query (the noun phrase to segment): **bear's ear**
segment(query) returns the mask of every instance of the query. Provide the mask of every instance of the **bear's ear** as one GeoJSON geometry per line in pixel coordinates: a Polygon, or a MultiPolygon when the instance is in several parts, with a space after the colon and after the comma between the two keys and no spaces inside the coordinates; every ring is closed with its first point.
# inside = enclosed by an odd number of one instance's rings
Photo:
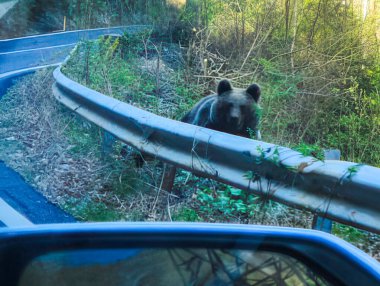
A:
{"type": "Polygon", "coordinates": [[[217,94],[220,95],[225,92],[232,90],[232,87],[229,81],[225,79],[221,81],[220,81],[217,88],[217,94]]]}
{"type": "Polygon", "coordinates": [[[253,98],[256,103],[259,101],[260,97],[261,91],[260,87],[256,84],[253,84],[249,86],[246,91],[248,95],[249,94],[253,98]]]}

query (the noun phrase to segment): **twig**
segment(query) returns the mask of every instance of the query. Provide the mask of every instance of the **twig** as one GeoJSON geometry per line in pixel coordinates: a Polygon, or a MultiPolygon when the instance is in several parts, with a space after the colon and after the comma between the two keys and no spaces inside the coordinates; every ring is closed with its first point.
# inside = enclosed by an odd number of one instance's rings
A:
{"type": "Polygon", "coordinates": [[[169,201],[170,196],[167,196],[167,209],[169,218],[172,223],[172,220],[170,208],[170,199],[169,201]]]}

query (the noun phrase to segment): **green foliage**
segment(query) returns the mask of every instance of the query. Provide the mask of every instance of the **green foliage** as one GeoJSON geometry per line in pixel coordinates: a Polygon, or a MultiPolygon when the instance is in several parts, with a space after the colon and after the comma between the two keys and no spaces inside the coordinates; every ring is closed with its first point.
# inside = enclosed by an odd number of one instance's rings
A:
{"type": "Polygon", "coordinates": [[[68,16],[72,22],[71,24],[78,28],[83,29],[87,29],[91,27],[100,20],[100,15],[103,16],[103,21],[111,22],[116,15],[110,13],[109,6],[106,1],[98,0],[65,0],[66,4],[68,8],[68,16]]]}
{"type": "Polygon", "coordinates": [[[144,73],[138,68],[137,64],[136,53],[133,57],[123,51],[129,49],[137,51],[141,48],[142,38],[141,34],[137,34],[133,36],[124,35],[121,39],[112,37],[102,38],[95,42],[85,42],[78,46],[78,47],[62,70],[66,74],[71,78],[93,89],[118,99],[144,108],[154,112],[158,112],[158,98],[153,94],[156,87],[155,80],[151,75],[144,73]]]}
{"type": "Polygon", "coordinates": [[[185,207],[183,208],[182,208],[175,213],[172,218],[174,222],[175,221],[194,222],[202,221],[202,220],[199,216],[195,210],[190,208],[185,207]]]}
{"type": "Polygon", "coordinates": [[[279,156],[279,151],[277,146],[275,147],[274,148],[274,152],[270,155],[272,156],[268,157],[268,160],[275,164],[276,166],[280,167],[281,165],[280,159],[279,156]]]}
{"type": "Polygon", "coordinates": [[[187,78],[188,70],[180,69],[168,80],[175,94],[172,98],[168,98],[169,102],[164,101],[160,92],[160,74],[155,75],[156,62],[150,71],[140,68],[149,57],[158,57],[160,52],[160,47],[150,40],[150,31],[146,31],[130,35],[126,34],[119,38],[101,38],[94,42],[82,42],[71,55],[70,59],[62,69],[67,76],[97,91],[151,112],[167,117],[179,119],[198,101],[204,92],[204,87],[197,85],[187,78]],[[162,105],[171,105],[171,108],[162,108],[162,105]],[[141,54],[145,59],[140,59],[141,54]]]}
{"type": "Polygon", "coordinates": [[[260,177],[256,172],[252,171],[248,171],[248,172],[242,176],[251,182],[255,182],[260,180],[260,177]]]}
{"type": "Polygon", "coordinates": [[[348,181],[352,180],[352,179],[358,172],[363,165],[364,164],[357,164],[352,166],[351,166],[347,168],[347,170],[344,175],[340,180],[341,184],[342,183],[346,180],[348,181]]]}
{"type": "Polygon", "coordinates": [[[266,137],[265,141],[282,144],[286,144],[293,141],[294,133],[290,132],[296,125],[299,120],[296,115],[291,109],[292,102],[295,102],[298,89],[297,85],[303,80],[299,74],[290,74],[285,70],[282,69],[281,62],[272,61],[262,58],[256,63],[261,70],[260,82],[263,92],[261,103],[261,133],[266,137]]]}
{"type": "Polygon", "coordinates": [[[215,213],[223,216],[227,218],[232,217],[240,216],[247,217],[254,215],[257,210],[257,206],[256,202],[258,198],[250,194],[246,191],[238,189],[229,186],[225,186],[216,191],[208,188],[201,190],[197,191],[197,199],[200,204],[200,210],[201,214],[208,215],[215,213]]]}
{"type": "Polygon", "coordinates": [[[292,148],[302,154],[302,155],[307,156],[311,156],[316,158],[319,160],[323,161],[324,159],[324,152],[322,148],[319,145],[315,144],[311,144],[301,143],[292,148]]]}
{"type": "Polygon", "coordinates": [[[150,51],[148,50],[153,50],[156,48],[150,40],[149,40],[151,36],[152,31],[148,30],[143,30],[143,31],[136,33],[132,34],[126,33],[121,37],[120,42],[121,51],[123,58],[125,58],[129,57],[134,58],[138,55],[145,55],[146,57],[146,53],[150,51]]]}
{"type": "Polygon", "coordinates": [[[330,126],[331,130],[327,136],[325,145],[327,145],[341,150],[344,159],[356,162],[361,162],[380,166],[380,93],[376,91],[369,93],[355,85],[347,90],[347,95],[341,103],[341,115],[335,120],[330,122],[330,126]]]}
{"type": "Polygon", "coordinates": [[[186,81],[184,74],[187,71],[183,71],[179,70],[175,79],[175,92],[178,96],[178,108],[175,118],[178,120],[184,116],[201,98],[201,96],[204,92],[203,88],[190,81],[186,81]]]}
{"type": "Polygon", "coordinates": [[[332,233],[337,236],[345,240],[354,244],[358,243],[362,243],[367,240],[366,239],[367,237],[366,232],[360,230],[356,228],[344,225],[338,223],[334,223],[333,226],[332,233]]]}
{"type": "Polygon", "coordinates": [[[259,65],[262,69],[262,76],[264,80],[270,82],[271,86],[269,90],[266,90],[266,95],[272,99],[277,97],[283,100],[289,99],[289,97],[294,97],[298,91],[297,84],[302,81],[302,77],[297,74],[289,74],[281,70],[281,63],[273,61],[268,60],[264,58],[260,58],[258,62],[259,65]]]}
{"type": "Polygon", "coordinates": [[[91,153],[100,154],[101,136],[99,127],[96,126],[83,119],[78,116],[73,114],[69,119],[64,132],[66,137],[69,141],[70,147],[69,152],[74,155],[85,154],[91,153]]]}
{"type": "Polygon", "coordinates": [[[93,221],[97,222],[110,221],[116,221],[122,219],[123,216],[112,208],[108,206],[102,202],[98,202],[89,197],[81,198],[77,198],[71,197],[65,201],[65,203],[63,206],[64,210],[71,214],[75,217],[83,221],[93,221]]]}
{"type": "Polygon", "coordinates": [[[122,154],[122,144],[116,142],[112,151],[112,153],[104,158],[105,163],[108,165],[107,180],[105,186],[103,187],[103,191],[110,192],[115,195],[122,199],[128,199],[129,196],[137,191],[146,189],[145,181],[149,181],[148,174],[140,174],[138,169],[135,168],[135,162],[131,160],[130,156],[124,157],[118,154],[122,154]]]}
{"type": "Polygon", "coordinates": [[[257,146],[257,151],[259,154],[259,156],[257,158],[255,163],[258,165],[260,165],[264,160],[266,155],[264,150],[261,146],[257,146]]]}

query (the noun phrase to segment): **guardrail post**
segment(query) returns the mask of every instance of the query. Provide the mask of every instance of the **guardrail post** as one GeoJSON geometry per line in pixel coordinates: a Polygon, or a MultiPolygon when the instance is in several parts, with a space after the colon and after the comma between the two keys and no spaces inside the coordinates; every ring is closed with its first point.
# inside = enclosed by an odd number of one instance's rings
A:
{"type": "Polygon", "coordinates": [[[63,31],[66,31],[66,18],[67,20],[66,16],[64,16],[63,27],[63,31]]]}
{"type": "Polygon", "coordinates": [[[104,156],[111,153],[114,144],[117,138],[110,133],[104,130],[102,130],[102,155],[104,156]]]}
{"type": "MultiPolygon", "coordinates": [[[[316,230],[319,230],[324,232],[331,233],[332,231],[332,220],[329,219],[322,216],[314,215],[312,223],[312,228],[316,230]]],[[[324,154],[326,160],[340,160],[340,150],[326,150],[325,149],[324,154]]]]}
{"type": "MultiPolygon", "coordinates": [[[[165,163],[164,166],[162,177],[162,184],[161,188],[166,191],[170,193],[173,191],[173,187],[177,169],[175,166],[165,163]]],[[[180,194],[178,193],[176,192],[176,194],[180,194]]]]}

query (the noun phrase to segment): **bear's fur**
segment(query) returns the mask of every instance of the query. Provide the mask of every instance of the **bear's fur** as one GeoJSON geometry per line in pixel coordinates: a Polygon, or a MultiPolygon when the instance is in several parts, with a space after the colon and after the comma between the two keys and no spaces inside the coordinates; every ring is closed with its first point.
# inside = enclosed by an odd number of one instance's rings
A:
{"type": "Polygon", "coordinates": [[[259,86],[255,84],[250,85],[247,89],[233,88],[228,80],[223,80],[218,84],[217,93],[208,96],[202,99],[183,117],[181,121],[192,124],[244,137],[250,138],[250,130],[255,133],[256,139],[260,139],[260,133],[258,129],[258,123],[259,119],[256,110],[256,106],[260,98],[261,91],[259,86]]]}
{"type": "MultiPolygon", "coordinates": [[[[258,127],[259,116],[256,112],[261,92],[260,87],[256,84],[250,85],[247,89],[233,88],[228,80],[222,80],[218,85],[216,94],[210,95],[200,100],[180,121],[216,130],[244,137],[250,138],[251,132],[254,132],[256,139],[260,140],[261,136],[258,127]]],[[[162,188],[167,191],[171,192],[174,182],[176,167],[165,164],[164,176],[163,181],[162,188]]]]}

